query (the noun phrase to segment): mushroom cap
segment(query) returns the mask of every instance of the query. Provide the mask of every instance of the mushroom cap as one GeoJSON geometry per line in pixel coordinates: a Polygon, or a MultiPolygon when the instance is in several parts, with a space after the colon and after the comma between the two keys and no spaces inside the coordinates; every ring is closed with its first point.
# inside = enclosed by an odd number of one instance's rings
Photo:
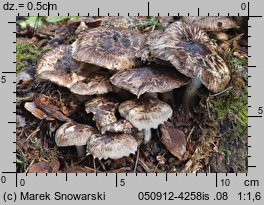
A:
{"type": "Polygon", "coordinates": [[[183,157],[187,150],[186,151],[187,142],[184,134],[181,130],[174,126],[173,125],[173,124],[167,121],[165,121],[163,125],[162,123],[159,127],[159,128],[161,132],[161,140],[162,142],[170,152],[180,160],[183,160],[183,157]]]}
{"type": "Polygon", "coordinates": [[[104,94],[113,91],[113,87],[109,80],[111,76],[111,74],[106,72],[96,72],[91,74],[87,77],[87,78],[81,81],[79,81],[72,85],[72,86],[70,89],[70,91],[76,94],[81,95],[87,95],[104,94]]]}
{"type": "Polygon", "coordinates": [[[88,113],[92,113],[94,114],[93,118],[96,122],[97,127],[100,129],[104,126],[117,121],[117,119],[115,115],[115,113],[119,103],[109,98],[98,96],[86,102],[85,107],[86,112],[88,113]]]}
{"type": "Polygon", "coordinates": [[[119,111],[120,115],[130,122],[137,128],[138,128],[140,132],[141,130],[146,129],[156,128],[162,123],[172,116],[172,108],[166,103],[154,98],[144,98],[140,99],[126,101],[124,102],[119,105],[119,111]]]}
{"type": "Polygon", "coordinates": [[[147,19],[146,17],[130,16],[107,16],[103,18],[100,25],[103,27],[116,27],[128,29],[138,29],[140,24],[142,26],[147,19]]]}
{"type": "Polygon", "coordinates": [[[158,39],[153,40],[150,46],[150,51],[152,56],[160,59],[165,61],[169,61],[178,71],[185,75],[189,77],[194,78],[198,77],[205,86],[211,91],[215,93],[219,92],[225,89],[230,80],[230,72],[228,67],[224,60],[217,54],[217,44],[213,40],[209,38],[207,34],[202,30],[200,28],[191,26],[179,21],[170,24],[165,30],[162,36],[158,39]]]}
{"type": "Polygon", "coordinates": [[[189,83],[190,79],[183,75],[178,72],[174,69],[163,66],[164,67],[158,66],[160,67],[156,66],[151,66],[138,68],[125,71],[119,72],[113,75],[110,80],[112,84],[118,87],[129,91],[134,94],[138,97],[146,92],[152,93],[161,92],[159,93],[167,92],[180,87],[188,83],[189,83]]]}
{"type": "Polygon", "coordinates": [[[84,62],[106,68],[112,70],[121,70],[130,69],[136,66],[140,62],[136,59],[135,54],[143,47],[144,41],[144,35],[140,34],[139,32],[126,29],[118,28],[109,28],[97,27],[99,28],[90,29],[86,31],[79,34],[78,38],[72,45],[72,52],[73,58],[79,61],[84,62]]]}
{"type": "Polygon", "coordinates": [[[92,136],[91,137],[87,144],[87,149],[88,155],[91,154],[94,158],[103,159],[111,158],[112,159],[117,159],[121,158],[125,156],[129,156],[130,154],[134,154],[137,150],[138,143],[132,135],[123,133],[107,133],[109,134],[102,135],[96,134],[92,136]]]}
{"type": "MultiPolygon", "coordinates": [[[[163,34],[163,30],[155,30],[147,34],[145,42],[144,47],[136,53],[136,56],[142,60],[142,61],[147,62],[145,61],[152,62],[158,61],[158,59],[152,58],[150,52],[150,46],[152,43],[154,41],[159,38],[163,34]]],[[[156,62],[159,64],[160,64],[160,62],[156,62]]]]}
{"type": "Polygon", "coordinates": [[[72,86],[76,82],[84,79],[84,76],[78,75],[77,72],[79,65],[72,57],[71,54],[71,46],[63,45],[61,45],[46,53],[39,59],[36,68],[36,78],[44,80],[48,80],[61,86],[68,87],[68,88],[72,86]]]}
{"type": "Polygon", "coordinates": [[[218,31],[225,30],[233,28],[235,28],[238,26],[236,21],[232,17],[222,16],[190,16],[186,16],[181,18],[182,21],[192,26],[196,26],[204,30],[211,31],[218,31]]]}
{"type": "Polygon", "coordinates": [[[107,132],[118,133],[123,133],[130,134],[136,131],[136,129],[129,121],[122,119],[117,121],[104,126],[104,127],[101,128],[101,133],[104,134],[107,132]]]}
{"type": "Polygon", "coordinates": [[[60,128],[59,127],[55,134],[55,141],[58,146],[81,146],[86,145],[88,140],[89,140],[92,135],[98,133],[98,132],[94,127],[87,125],[80,124],[75,122],[66,122],[68,123],[64,123],[60,128]]]}

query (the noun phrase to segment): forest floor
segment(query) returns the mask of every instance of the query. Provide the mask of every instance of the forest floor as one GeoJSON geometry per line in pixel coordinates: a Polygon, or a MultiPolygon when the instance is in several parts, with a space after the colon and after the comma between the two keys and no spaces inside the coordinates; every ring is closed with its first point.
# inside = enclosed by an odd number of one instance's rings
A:
{"type": "MultiPolygon", "coordinates": [[[[247,125],[248,121],[247,58],[247,40],[241,37],[241,30],[228,31],[229,40],[217,40],[220,54],[228,64],[232,74],[231,80],[226,90],[216,95],[209,93],[205,90],[201,90],[202,96],[199,102],[192,111],[187,121],[182,120],[187,115],[182,110],[180,103],[175,107],[173,117],[174,124],[185,133],[189,157],[181,161],[170,153],[162,143],[157,129],[152,131],[152,140],[147,144],[141,144],[136,154],[116,160],[109,159],[105,160],[93,159],[92,155],[78,158],[75,147],[65,148],[57,147],[54,138],[55,132],[62,123],[57,120],[50,121],[45,119],[41,120],[34,116],[24,108],[25,102],[31,101],[37,96],[58,107],[60,111],[68,117],[84,124],[92,122],[92,115],[86,114],[83,102],[78,100],[68,89],[56,85],[50,82],[42,82],[34,78],[34,71],[37,62],[42,54],[61,44],[71,44],[76,38],[75,31],[82,20],[90,29],[101,25],[103,17],[26,17],[20,17],[17,21],[17,54],[16,58],[17,80],[17,154],[16,158],[17,172],[208,172],[247,172],[247,125]]],[[[131,21],[126,27],[140,30],[143,34],[155,29],[163,29],[170,22],[178,20],[177,18],[161,18],[153,17],[149,18],[141,17],[135,22],[131,21]]],[[[173,92],[175,96],[180,96],[183,88],[173,92]]],[[[215,35],[210,33],[211,37],[215,35]]]]}

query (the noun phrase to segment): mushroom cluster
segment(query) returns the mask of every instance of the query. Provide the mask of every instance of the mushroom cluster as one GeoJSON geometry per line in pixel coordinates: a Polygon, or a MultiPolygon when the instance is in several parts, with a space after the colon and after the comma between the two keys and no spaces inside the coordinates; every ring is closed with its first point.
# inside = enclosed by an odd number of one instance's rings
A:
{"type": "MultiPolygon", "coordinates": [[[[146,35],[137,30],[111,27],[84,28],[78,29],[78,37],[72,45],[61,45],[48,52],[39,59],[36,70],[36,78],[43,80],[48,80],[60,86],[66,87],[73,93],[79,96],[90,96],[85,105],[85,112],[92,113],[96,128],[89,125],[80,124],[71,120],[62,125],[56,132],[55,141],[58,146],[77,146],[78,155],[83,156],[83,146],[87,147],[87,153],[98,159],[116,159],[135,153],[142,140],[146,143],[151,140],[151,129],[156,129],[160,126],[161,131],[169,137],[171,132],[165,130],[173,113],[173,105],[163,100],[165,95],[171,97],[173,90],[185,86],[185,92],[184,96],[185,104],[192,100],[193,96],[203,84],[210,91],[216,93],[225,89],[230,80],[230,71],[224,60],[218,55],[216,42],[208,37],[206,30],[207,19],[196,17],[186,17],[169,25],[164,31],[154,31],[146,35]],[[112,96],[123,96],[117,99],[112,96]]],[[[215,19],[214,29],[219,30],[225,27],[234,27],[237,26],[222,19],[219,19],[220,23],[215,19]]],[[[174,151],[180,160],[185,151],[185,146],[179,151],[174,151]]],[[[181,140],[171,140],[173,141],[187,143],[181,134],[181,140]]],[[[166,139],[162,141],[171,142],[166,139]]]]}

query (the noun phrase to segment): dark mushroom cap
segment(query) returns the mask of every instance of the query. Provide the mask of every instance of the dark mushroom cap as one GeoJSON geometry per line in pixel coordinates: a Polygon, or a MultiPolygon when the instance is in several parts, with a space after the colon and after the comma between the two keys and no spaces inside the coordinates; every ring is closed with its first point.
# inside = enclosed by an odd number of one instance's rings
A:
{"type": "Polygon", "coordinates": [[[178,21],[169,25],[165,30],[161,37],[153,41],[150,47],[150,51],[152,56],[160,59],[165,61],[169,61],[178,71],[187,76],[193,78],[199,77],[203,84],[211,91],[216,93],[222,91],[226,87],[230,80],[230,72],[228,67],[224,60],[216,53],[217,45],[214,41],[210,39],[204,31],[197,27],[190,26],[182,22],[178,21]]]}
{"type": "Polygon", "coordinates": [[[172,110],[170,106],[166,103],[154,98],[141,98],[143,99],[139,99],[126,101],[120,104],[119,108],[119,112],[122,117],[129,121],[140,131],[144,129],[146,129],[157,128],[159,124],[163,123],[165,121],[172,116],[172,110]]]}
{"type": "Polygon", "coordinates": [[[136,131],[137,130],[129,121],[122,119],[117,121],[104,126],[103,128],[102,126],[101,133],[104,134],[107,132],[118,133],[125,133],[130,134],[136,131]]]}
{"type": "Polygon", "coordinates": [[[143,94],[147,92],[152,93],[161,92],[159,93],[167,92],[180,87],[188,83],[189,83],[190,79],[176,71],[175,69],[166,67],[157,66],[153,66],[138,68],[125,71],[119,72],[113,75],[110,80],[112,84],[118,87],[129,91],[134,94],[138,97],[143,94]]]}
{"type": "Polygon", "coordinates": [[[156,62],[157,64],[161,64],[164,63],[157,60],[159,59],[152,58],[151,54],[150,53],[150,47],[153,41],[154,41],[159,38],[163,33],[163,31],[161,30],[155,30],[147,34],[145,42],[144,47],[136,53],[136,56],[142,60],[142,61],[146,62],[156,62]]]}
{"type": "Polygon", "coordinates": [[[87,78],[81,81],[76,82],[70,89],[70,91],[76,94],[81,95],[87,95],[104,94],[113,91],[113,87],[110,81],[111,74],[106,72],[97,72],[90,74],[87,78]]]}
{"type": "Polygon", "coordinates": [[[100,128],[104,126],[117,121],[117,119],[115,115],[115,113],[119,103],[109,98],[98,96],[86,102],[85,107],[86,112],[88,113],[92,113],[94,114],[93,118],[96,122],[96,124],[99,130],[100,128]]]}
{"type": "Polygon", "coordinates": [[[96,134],[92,136],[91,137],[87,144],[87,147],[88,155],[91,154],[94,158],[103,159],[111,158],[112,159],[117,159],[121,158],[125,156],[129,156],[129,154],[133,154],[136,152],[138,144],[134,137],[132,135],[123,133],[109,133],[102,135],[96,134]]]}
{"type": "Polygon", "coordinates": [[[183,160],[183,157],[187,150],[186,151],[187,142],[184,134],[181,130],[174,126],[173,125],[173,124],[167,121],[165,121],[163,125],[162,123],[159,127],[161,134],[161,140],[162,142],[170,152],[180,160],[183,160]]]}
{"type": "Polygon", "coordinates": [[[89,140],[92,135],[98,133],[98,132],[94,127],[87,125],[80,124],[75,122],[66,122],[68,123],[64,123],[60,128],[59,127],[55,134],[55,141],[58,146],[81,146],[86,145],[88,140],[89,140]]]}
{"type": "Polygon", "coordinates": [[[71,54],[71,46],[61,45],[46,53],[38,60],[38,63],[36,67],[36,77],[39,79],[44,80],[48,80],[61,86],[68,87],[68,88],[78,81],[82,80],[85,78],[82,76],[77,74],[77,72],[79,65],[72,57],[71,54]]]}
{"type": "Polygon", "coordinates": [[[72,45],[72,52],[73,58],[79,61],[87,63],[92,64],[112,70],[121,70],[130,69],[136,66],[140,62],[136,59],[135,54],[142,48],[144,41],[144,36],[138,32],[126,29],[118,28],[107,28],[99,27],[97,28],[91,29],[84,32],[80,33],[78,38],[72,45]]]}
{"type": "Polygon", "coordinates": [[[186,16],[181,18],[182,21],[192,26],[196,26],[204,30],[211,31],[218,31],[225,30],[238,27],[237,26],[237,22],[232,17],[222,16],[190,16],[186,16]]]}

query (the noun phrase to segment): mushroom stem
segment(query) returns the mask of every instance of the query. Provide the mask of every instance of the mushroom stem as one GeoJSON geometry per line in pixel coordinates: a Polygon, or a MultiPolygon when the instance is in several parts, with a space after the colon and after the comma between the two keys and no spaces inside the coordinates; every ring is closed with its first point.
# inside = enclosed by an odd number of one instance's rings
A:
{"type": "Polygon", "coordinates": [[[144,142],[145,144],[149,142],[151,139],[151,130],[149,129],[143,129],[144,137],[144,142]]]}
{"type": "MultiPolygon", "coordinates": [[[[156,93],[147,92],[146,94],[145,92],[143,96],[146,98],[154,98],[158,99],[158,94],[156,93]]],[[[138,97],[139,99],[139,96],[138,97]]]]}
{"type": "Polygon", "coordinates": [[[172,107],[174,108],[175,106],[175,101],[174,97],[173,90],[166,92],[160,94],[161,100],[167,103],[172,107]]]}
{"type": "Polygon", "coordinates": [[[189,113],[190,109],[194,104],[195,99],[197,95],[199,88],[201,88],[202,84],[201,80],[197,77],[193,79],[191,83],[186,86],[186,89],[183,98],[183,105],[186,112],[187,113],[189,113]]]}
{"type": "Polygon", "coordinates": [[[77,151],[78,155],[78,157],[84,157],[85,155],[85,146],[76,146],[77,151]]]}

